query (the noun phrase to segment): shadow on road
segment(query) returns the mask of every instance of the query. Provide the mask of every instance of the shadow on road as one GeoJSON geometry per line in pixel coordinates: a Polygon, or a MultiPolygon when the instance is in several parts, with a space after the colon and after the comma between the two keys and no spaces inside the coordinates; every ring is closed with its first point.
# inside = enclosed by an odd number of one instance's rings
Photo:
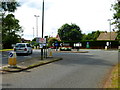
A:
{"type": "MultiPolygon", "coordinates": [[[[89,65],[96,65],[107,66],[105,65],[109,66],[113,66],[115,64],[111,61],[113,60],[109,60],[112,58],[108,56],[109,57],[105,56],[104,59],[102,56],[94,55],[80,54],[61,54],[61,58],[62,57],[64,61],[60,61],[55,63],[55,64],[68,65],[77,65],[75,64],[86,65],[84,64],[89,65]]],[[[115,58],[118,59],[118,57],[115,58]]]]}

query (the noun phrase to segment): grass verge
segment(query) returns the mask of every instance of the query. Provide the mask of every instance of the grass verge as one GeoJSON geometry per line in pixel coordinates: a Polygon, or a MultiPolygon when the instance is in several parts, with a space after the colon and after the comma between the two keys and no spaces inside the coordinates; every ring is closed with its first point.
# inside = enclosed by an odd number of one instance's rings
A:
{"type": "Polygon", "coordinates": [[[109,78],[106,83],[105,86],[105,88],[120,88],[120,79],[119,81],[120,77],[120,73],[119,72],[120,68],[120,64],[117,64],[112,71],[109,78]]]}
{"type": "Polygon", "coordinates": [[[0,52],[5,51],[10,51],[14,49],[3,49],[1,50],[0,51],[0,52]]]}

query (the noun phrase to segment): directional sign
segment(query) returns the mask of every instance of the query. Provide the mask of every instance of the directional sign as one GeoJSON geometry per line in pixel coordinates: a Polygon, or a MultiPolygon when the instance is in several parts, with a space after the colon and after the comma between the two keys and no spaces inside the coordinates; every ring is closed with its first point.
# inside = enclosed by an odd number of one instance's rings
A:
{"type": "Polygon", "coordinates": [[[62,46],[62,43],[60,43],[60,46],[62,46]]]}
{"type": "Polygon", "coordinates": [[[55,43],[55,46],[58,46],[58,43],[55,43]]]}
{"type": "Polygon", "coordinates": [[[40,37],[36,38],[36,42],[39,43],[46,43],[46,38],[38,38],[40,37]]]}
{"type": "Polygon", "coordinates": [[[54,43],[52,43],[52,46],[54,46],[54,43]]]}
{"type": "Polygon", "coordinates": [[[10,52],[9,55],[9,57],[13,57],[13,53],[10,52]]]}
{"type": "Polygon", "coordinates": [[[46,43],[46,38],[40,38],[40,43],[46,43]]]}

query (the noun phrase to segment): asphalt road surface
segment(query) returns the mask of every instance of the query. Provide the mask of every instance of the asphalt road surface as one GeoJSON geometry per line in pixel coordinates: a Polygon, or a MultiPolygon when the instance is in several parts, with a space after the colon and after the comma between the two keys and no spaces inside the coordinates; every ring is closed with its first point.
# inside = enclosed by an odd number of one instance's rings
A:
{"type": "Polygon", "coordinates": [[[89,53],[54,53],[53,56],[63,57],[63,60],[52,63],[46,65],[31,69],[27,71],[17,73],[3,74],[2,77],[2,84],[3,88],[98,88],[102,87],[103,82],[102,82],[103,80],[109,72],[112,67],[118,62],[118,51],[113,51],[95,50],[89,50],[89,53]]]}

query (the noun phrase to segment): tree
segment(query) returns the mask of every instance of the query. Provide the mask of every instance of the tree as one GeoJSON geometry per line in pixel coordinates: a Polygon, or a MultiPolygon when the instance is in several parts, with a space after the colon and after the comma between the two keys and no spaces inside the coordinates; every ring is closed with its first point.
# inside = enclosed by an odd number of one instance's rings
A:
{"type": "Polygon", "coordinates": [[[114,13],[113,14],[113,19],[115,19],[115,22],[112,23],[115,24],[118,30],[117,29],[118,36],[117,34],[117,39],[119,39],[120,41],[120,21],[117,20],[120,20],[120,1],[119,1],[114,4],[112,4],[112,8],[111,11],[112,9],[114,13]]]}
{"type": "Polygon", "coordinates": [[[57,38],[51,37],[49,38],[48,39],[48,45],[49,47],[53,45],[51,44],[56,42],[54,41],[58,41],[57,38]]]}
{"type": "Polygon", "coordinates": [[[99,29],[98,31],[93,31],[92,33],[88,33],[88,35],[84,34],[83,35],[82,41],[83,40],[96,40],[100,34],[100,33],[99,29]]]}
{"type": "Polygon", "coordinates": [[[4,48],[11,48],[11,44],[16,44],[14,43],[20,42],[21,35],[20,37],[19,33],[20,35],[23,31],[22,28],[19,24],[19,19],[18,21],[12,13],[12,12],[16,12],[14,11],[16,10],[19,5],[20,7],[19,3],[16,2],[16,0],[13,1],[15,2],[3,2],[0,4],[2,8],[0,9],[2,12],[2,43],[4,48]],[[7,16],[6,13],[6,12],[8,12],[7,16]]]}
{"type": "Polygon", "coordinates": [[[24,31],[22,30],[20,25],[19,24],[19,20],[15,19],[15,16],[13,14],[9,14],[6,16],[7,17],[3,19],[2,30],[2,42],[4,46],[4,48],[11,48],[11,44],[14,44],[20,41],[20,35],[18,35],[24,31]]]}
{"type": "Polygon", "coordinates": [[[70,25],[66,23],[67,24],[65,24],[61,27],[58,29],[58,35],[59,35],[61,40],[68,41],[75,41],[83,39],[82,38],[81,30],[80,30],[79,26],[75,25],[77,24],[72,24],[70,25]]]}
{"type": "Polygon", "coordinates": [[[4,2],[4,1],[1,3],[2,9],[5,13],[6,11],[11,12],[16,12],[14,11],[18,9],[16,8],[20,6],[21,5],[17,2],[15,1],[17,0],[12,1],[14,2],[4,2]]]}

